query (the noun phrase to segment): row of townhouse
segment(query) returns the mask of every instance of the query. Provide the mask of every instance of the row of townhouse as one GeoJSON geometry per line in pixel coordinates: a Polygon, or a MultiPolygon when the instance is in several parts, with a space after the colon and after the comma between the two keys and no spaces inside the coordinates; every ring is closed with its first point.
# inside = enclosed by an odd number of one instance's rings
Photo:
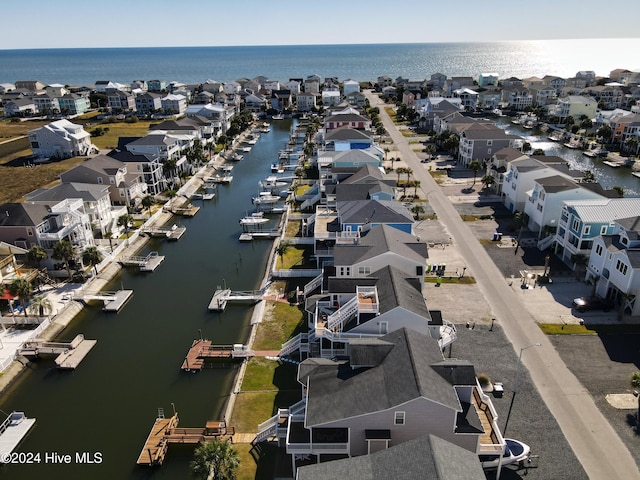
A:
{"type": "Polygon", "coordinates": [[[497,424],[497,415],[489,397],[483,393],[478,383],[473,365],[466,361],[445,359],[443,349],[457,339],[455,326],[443,319],[442,312],[429,309],[423,293],[428,257],[427,243],[414,235],[412,216],[396,198],[396,180],[381,169],[381,157],[374,153],[380,148],[372,142],[365,142],[367,122],[352,112],[337,112],[325,118],[323,127],[316,138],[321,143],[317,157],[320,179],[308,195],[306,208],[314,208],[314,213],[305,222],[303,232],[314,239],[314,254],[323,272],[308,283],[302,291],[307,319],[307,331],[294,336],[282,346],[280,355],[300,359],[297,378],[301,388],[301,400],[260,425],[255,442],[275,438],[291,457],[292,474],[298,478],[315,478],[324,473],[385,461],[389,471],[402,468],[406,475],[418,474],[421,468],[457,468],[448,463],[457,463],[466,478],[483,478],[479,455],[495,455],[503,451],[505,443],[497,424]],[[414,462],[395,462],[391,457],[413,449],[418,445],[426,447],[414,462]],[[456,460],[445,460],[433,452],[437,445],[445,446],[456,460]],[[334,132],[342,132],[350,141],[335,145],[334,132]],[[303,466],[311,457],[318,465],[303,466]]]}
{"type": "Polygon", "coordinates": [[[538,248],[545,250],[549,248],[565,263],[573,268],[578,268],[580,256],[587,259],[586,281],[594,283],[594,292],[622,304],[626,314],[640,315],[640,303],[635,300],[640,290],[640,198],[621,198],[618,191],[604,189],[597,183],[580,183],[581,172],[571,170],[565,161],[558,157],[528,156],[514,149],[506,149],[496,153],[488,166],[487,173],[497,178],[496,186],[506,207],[512,212],[521,211],[528,220],[527,227],[539,236],[538,248]]]}

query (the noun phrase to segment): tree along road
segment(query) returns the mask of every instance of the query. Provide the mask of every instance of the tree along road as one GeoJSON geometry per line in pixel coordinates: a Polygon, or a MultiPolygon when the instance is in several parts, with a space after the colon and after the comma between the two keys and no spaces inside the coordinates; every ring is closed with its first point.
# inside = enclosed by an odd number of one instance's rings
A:
{"type": "Polygon", "coordinates": [[[566,366],[547,337],[542,332],[531,315],[523,306],[487,253],[434,180],[421,163],[405,137],[401,134],[384,109],[384,103],[369,91],[364,91],[371,105],[380,109],[380,117],[402,158],[413,171],[414,177],[421,182],[421,187],[438,218],[447,228],[461,254],[475,277],[482,292],[516,352],[537,343],[542,345],[538,348],[530,348],[522,357],[522,363],[528,368],[532,379],[550,411],[554,416],[576,456],[591,479],[606,479],[613,478],[640,479],[638,467],[625,445],[598,409],[588,392],[566,366]]]}

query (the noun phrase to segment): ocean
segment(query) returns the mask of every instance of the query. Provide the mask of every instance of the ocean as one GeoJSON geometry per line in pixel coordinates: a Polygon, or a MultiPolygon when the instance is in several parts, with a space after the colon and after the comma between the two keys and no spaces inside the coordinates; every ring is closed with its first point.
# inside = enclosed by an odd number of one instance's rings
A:
{"type": "Polygon", "coordinates": [[[261,46],[223,47],[95,48],[12,50],[0,50],[0,83],[13,83],[19,80],[38,80],[46,84],[57,83],[68,85],[92,85],[100,79],[126,83],[139,79],[146,80],[157,79],[187,83],[200,83],[208,79],[227,82],[244,77],[253,78],[261,74],[273,80],[286,81],[291,78],[304,78],[315,73],[323,77],[351,78],[360,81],[374,81],[381,75],[419,80],[438,72],[450,76],[477,76],[481,73],[496,72],[501,78],[552,75],[571,77],[581,70],[594,70],[597,75],[606,76],[615,68],[640,69],[640,61],[635,53],[640,50],[640,38],[628,39],[604,39],[521,41],[483,43],[438,43],[416,44],[261,46]]]}

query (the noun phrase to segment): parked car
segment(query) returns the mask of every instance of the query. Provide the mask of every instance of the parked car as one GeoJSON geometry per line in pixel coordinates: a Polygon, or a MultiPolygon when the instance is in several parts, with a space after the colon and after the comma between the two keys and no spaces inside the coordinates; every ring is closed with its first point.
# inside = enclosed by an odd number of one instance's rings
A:
{"type": "Polygon", "coordinates": [[[500,460],[499,455],[479,455],[483,469],[488,470],[497,469],[500,463],[503,466],[526,461],[529,458],[530,450],[529,446],[517,440],[505,438],[506,443],[501,463],[500,460]]]}
{"type": "Polygon", "coordinates": [[[590,310],[602,310],[606,312],[614,308],[614,304],[612,300],[604,298],[597,297],[578,297],[573,300],[572,305],[578,312],[584,312],[590,310]]]}

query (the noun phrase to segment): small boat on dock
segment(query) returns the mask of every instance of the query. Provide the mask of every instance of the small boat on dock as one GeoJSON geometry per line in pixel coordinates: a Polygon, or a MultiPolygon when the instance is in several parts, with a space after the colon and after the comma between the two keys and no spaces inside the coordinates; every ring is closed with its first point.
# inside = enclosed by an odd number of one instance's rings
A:
{"type": "Polygon", "coordinates": [[[558,142],[562,140],[562,134],[559,132],[555,131],[553,132],[547,136],[548,139],[554,142],[558,142]]]}
{"type": "Polygon", "coordinates": [[[260,225],[269,222],[269,219],[264,217],[264,212],[255,212],[250,215],[247,215],[241,219],[240,219],[239,223],[244,226],[249,226],[260,225]]]}
{"type": "Polygon", "coordinates": [[[273,204],[278,202],[282,198],[279,196],[273,195],[271,192],[267,191],[265,192],[260,192],[258,196],[253,198],[252,201],[253,203],[258,205],[273,204]]]}
{"type": "Polygon", "coordinates": [[[635,171],[631,173],[631,175],[639,179],[640,179],[640,171],[635,171]]]}
{"type": "Polygon", "coordinates": [[[284,169],[282,165],[278,163],[272,163],[271,166],[271,172],[274,173],[284,173],[285,170],[284,169]]]}
{"type": "Polygon", "coordinates": [[[284,120],[284,114],[280,113],[279,114],[273,115],[272,118],[274,120],[284,120]]]}
{"type": "Polygon", "coordinates": [[[228,164],[226,164],[221,167],[221,168],[223,172],[227,172],[227,173],[232,171],[234,167],[235,166],[228,164]]]}
{"type": "Polygon", "coordinates": [[[274,190],[286,186],[288,182],[280,181],[279,177],[273,176],[268,176],[265,180],[258,182],[260,187],[266,190],[274,190]]]}
{"type": "Polygon", "coordinates": [[[227,174],[223,175],[217,175],[213,177],[211,177],[211,181],[212,181],[217,184],[228,184],[232,182],[234,176],[227,174]]]}
{"type": "Polygon", "coordinates": [[[243,159],[243,155],[237,152],[233,152],[233,153],[229,155],[228,159],[232,161],[240,161],[243,159]]]}

